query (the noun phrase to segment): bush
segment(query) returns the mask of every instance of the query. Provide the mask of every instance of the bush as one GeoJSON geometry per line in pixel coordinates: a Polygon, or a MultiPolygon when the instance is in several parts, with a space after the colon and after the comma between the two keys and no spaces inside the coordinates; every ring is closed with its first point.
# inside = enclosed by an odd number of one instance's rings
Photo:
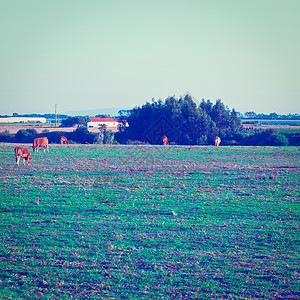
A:
{"type": "Polygon", "coordinates": [[[300,134],[299,129],[297,132],[285,133],[284,132],[284,136],[288,139],[289,143],[289,146],[300,146],[300,134]]]}
{"type": "Polygon", "coordinates": [[[0,142],[13,142],[12,139],[13,139],[11,135],[10,134],[9,130],[4,130],[6,131],[0,132],[0,142]]]}
{"type": "Polygon", "coordinates": [[[244,139],[243,142],[244,145],[265,146],[287,146],[289,143],[288,139],[283,135],[278,133],[276,130],[272,129],[268,129],[266,130],[257,130],[255,134],[249,136],[244,139]]]}
{"type": "Polygon", "coordinates": [[[70,133],[70,139],[76,142],[81,143],[87,143],[92,144],[94,143],[95,135],[94,133],[90,133],[87,128],[86,126],[79,126],[74,132],[70,133]]]}
{"type": "Polygon", "coordinates": [[[17,139],[21,139],[26,137],[33,136],[37,135],[37,131],[34,129],[22,129],[18,131],[15,136],[17,139]]]}
{"type": "Polygon", "coordinates": [[[22,139],[22,138],[30,136],[30,133],[26,130],[22,129],[18,131],[15,136],[17,139],[22,139]]]}
{"type": "Polygon", "coordinates": [[[31,128],[33,129],[26,129],[26,130],[29,134],[31,136],[37,135],[38,134],[36,130],[37,129],[31,128]]]}
{"type": "Polygon", "coordinates": [[[290,143],[289,142],[285,135],[284,135],[277,133],[278,134],[273,134],[269,136],[266,140],[267,145],[274,146],[286,146],[290,143]]]}
{"type": "Polygon", "coordinates": [[[5,136],[9,136],[10,135],[10,131],[8,130],[4,130],[6,131],[0,132],[0,135],[5,136]]]}

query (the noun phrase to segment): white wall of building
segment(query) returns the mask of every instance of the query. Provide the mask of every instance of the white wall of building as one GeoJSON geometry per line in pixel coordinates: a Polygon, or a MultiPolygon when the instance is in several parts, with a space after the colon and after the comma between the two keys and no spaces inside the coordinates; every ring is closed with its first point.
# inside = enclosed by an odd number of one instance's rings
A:
{"type": "Polygon", "coordinates": [[[88,122],[87,125],[89,127],[99,127],[101,125],[106,125],[108,127],[116,127],[118,126],[118,122],[88,122]]]}
{"type": "Polygon", "coordinates": [[[7,117],[3,118],[0,118],[0,123],[22,123],[35,122],[46,123],[46,118],[41,117],[7,117]]]}

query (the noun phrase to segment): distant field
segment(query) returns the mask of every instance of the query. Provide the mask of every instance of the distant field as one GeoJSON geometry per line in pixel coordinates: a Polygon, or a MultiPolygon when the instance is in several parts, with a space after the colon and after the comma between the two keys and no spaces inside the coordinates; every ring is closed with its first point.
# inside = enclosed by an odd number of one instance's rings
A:
{"type": "Polygon", "coordinates": [[[254,124],[249,124],[245,123],[244,125],[243,123],[243,128],[248,129],[268,129],[286,130],[288,131],[293,130],[299,132],[300,132],[300,126],[295,125],[291,125],[267,124],[258,124],[260,125],[254,124]]]}
{"type": "Polygon", "coordinates": [[[52,123],[38,123],[40,124],[33,123],[29,123],[17,124],[13,123],[7,124],[9,123],[5,124],[0,124],[0,133],[5,131],[8,130],[10,134],[16,134],[19,130],[24,129],[34,129],[38,132],[36,133],[41,133],[45,131],[45,130],[49,132],[55,131],[70,132],[74,131],[77,127],[71,127],[61,128],[57,127],[52,123]]]}
{"type": "MultiPolygon", "coordinates": [[[[9,123],[5,124],[0,124],[0,133],[6,131],[4,130],[9,130],[10,134],[14,134],[18,132],[20,129],[35,129],[38,133],[42,133],[45,129],[49,132],[57,131],[66,132],[71,132],[75,130],[77,126],[73,127],[57,127],[52,123],[37,123],[39,124],[33,123],[25,123],[17,124],[13,123],[7,124],[9,123]]],[[[292,131],[295,132],[300,132],[300,126],[289,125],[285,124],[262,124],[258,125],[250,123],[248,124],[247,123],[243,124],[244,129],[245,128],[252,128],[273,129],[284,130],[288,132],[292,131]]],[[[87,129],[91,132],[99,132],[99,130],[96,126],[96,128],[89,128],[87,129]]],[[[116,129],[114,128],[106,128],[109,130],[116,131],[116,129]]]]}
{"type": "Polygon", "coordinates": [[[299,128],[300,126],[300,120],[295,120],[269,119],[242,119],[243,126],[254,125],[258,125],[262,127],[284,128],[285,127],[295,127],[299,128]]]}
{"type": "MultiPolygon", "coordinates": [[[[43,123],[45,124],[39,123],[40,124],[31,123],[17,124],[13,123],[11,124],[0,124],[0,133],[5,131],[8,130],[10,134],[16,134],[19,130],[24,129],[34,129],[38,132],[36,133],[41,133],[45,131],[52,132],[56,131],[65,132],[72,132],[76,130],[77,126],[71,127],[57,127],[52,123],[43,123]]],[[[89,128],[87,129],[91,132],[99,132],[99,130],[96,126],[95,128],[89,128]]],[[[114,128],[111,128],[107,127],[107,130],[110,130],[115,132],[118,131],[114,128]]]]}
{"type": "Polygon", "coordinates": [[[32,154],[33,159],[30,166],[16,166],[13,153],[14,144],[0,144],[0,215],[0,295],[5,299],[92,299],[300,299],[299,230],[299,186],[300,154],[299,147],[274,147],[144,146],[56,145],[51,145],[49,153],[38,152],[32,154]]]}

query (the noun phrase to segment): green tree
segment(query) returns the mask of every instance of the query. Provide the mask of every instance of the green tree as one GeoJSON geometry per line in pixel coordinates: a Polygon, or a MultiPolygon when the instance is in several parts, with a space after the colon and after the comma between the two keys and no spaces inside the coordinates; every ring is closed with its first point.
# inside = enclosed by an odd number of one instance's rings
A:
{"type": "Polygon", "coordinates": [[[98,132],[94,140],[94,143],[99,144],[103,144],[104,140],[104,138],[106,130],[106,125],[102,124],[98,127],[99,130],[99,134],[98,132]]]}
{"type": "Polygon", "coordinates": [[[76,125],[86,125],[86,121],[85,118],[79,117],[69,117],[66,119],[62,120],[60,127],[72,127],[76,125]]]}
{"type": "Polygon", "coordinates": [[[222,100],[217,100],[215,105],[212,108],[210,115],[212,119],[216,124],[217,127],[219,131],[219,135],[220,135],[224,134],[229,124],[230,118],[230,114],[228,110],[227,111],[224,105],[221,101],[222,100]]]}
{"type": "Polygon", "coordinates": [[[17,139],[21,139],[25,137],[33,136],[37,135],[37,131],[34,129],[22,129],[18,131],[15,136],[17,139]]]}
{"type": "Polygon", "coordinates": [[[114,134],[116,134],[112,131],[108,130],[106,132],[105,130],[104,139],[104,144],[113,144],[114,142],[114,134]]]}
{"type": "Polygon", "coordinates": [[[30,134],[26,129],[22,129],[18,131],[15,136],[18,140],[19,139],[30,136],[30,134]]]}
{"type": "Polygon", "coordinates": [[[89,132],[87,127],[83,125],[79,126],[78,125],[77,129],[69,134],[71,140],[72,140],[79,143],[86,143],[91,144],[94,142],[95,134],[90,132],[89,132]]]}
{"type": "Polygon", "coordinates": [[[99,114],[94,117],[96,118],[110,118],[110,115],[108,114],[99,114]]]}
{"type": "Polygon", "coordinates": [[[205,101],[203,98],[200,104],[200,108],[205,111],[206,111],[208,115],[211,115],[212,109],[213,107],[213,103],[209,100],[205,101]]]}
{"type": "MultiPolygon", "coordinates": [[[[191,96],[187,95],[183,98],[181,97],[178,99],[172,96],[167,98],[164,103],[162,100],[156,101],[152,100],[152,103],[147,102],[141,107],[136,107],[130,111],[130,114],[126,117],[129,127],[126,127],[120,124],[120,131],[115,136],[118,142],[125,144],[127,140],[147,142],[147,135],[153,126],[164,126],[156,123],[161,119],[169,125],[167,136],[170,142],[176,142],[180,144],[213,144],[216,135],[226,136],[228,130],[232,134],[239,130],[240,122],[235,110],[229,111],[219,99],[214,106],[210,101],[203,100],[199,106],[194,102],[191,96]]],[[[159,138],[157,143],[161,143],[159,138]]]]}
{"type": "Polygon", "coordinates": [[[232,136],[238,132],[242,125],[241,121],[236,112],[233,108],[230,114],[227,126],[227,135],[228,135],[232,136]]]}

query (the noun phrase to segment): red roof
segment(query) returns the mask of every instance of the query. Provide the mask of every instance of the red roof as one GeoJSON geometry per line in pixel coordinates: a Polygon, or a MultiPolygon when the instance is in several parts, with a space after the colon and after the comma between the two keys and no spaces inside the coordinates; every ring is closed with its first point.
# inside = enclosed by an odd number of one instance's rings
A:
{"type": "Polygon", "coordinates": [[[90,122],[118,122],[112,118],[88,118],[92,121],[90,122]]]}

